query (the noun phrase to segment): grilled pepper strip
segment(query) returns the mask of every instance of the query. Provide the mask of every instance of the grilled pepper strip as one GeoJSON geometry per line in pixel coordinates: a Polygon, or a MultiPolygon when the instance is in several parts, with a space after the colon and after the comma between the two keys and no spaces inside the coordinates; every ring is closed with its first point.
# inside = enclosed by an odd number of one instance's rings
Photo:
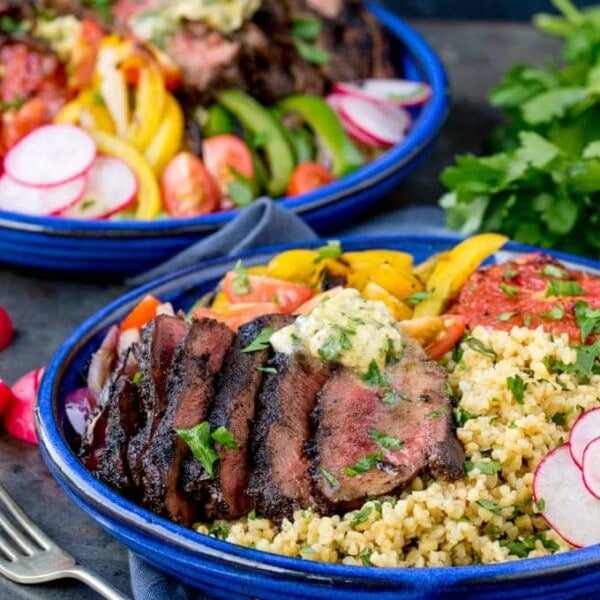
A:
{"type": "Polygon", "coordinates": [[[364,158],[358,148],[345,132],[336,114],[323,98],[310,95],[295,95],[282,99],[277,106],[283,113],[294,112],[299,114],[322,143],[332,158],[332,172],[337,177],[341,177],[353,171],[364,164],[364,158]]]}
{"type": "Polygon", "coordinates": [[[269,174],[269,179],[267,183],[267,191],[271,196],[276,197],[283,195],[295,164],[293,152],[288,142],[282,125],[268,110],[243,91],[236,89],[229,89],[218,93],[217,100],[220,104],[237,118],[245,129],[258,139],[264,140],[263,148],[268,162],[269,174]]]}

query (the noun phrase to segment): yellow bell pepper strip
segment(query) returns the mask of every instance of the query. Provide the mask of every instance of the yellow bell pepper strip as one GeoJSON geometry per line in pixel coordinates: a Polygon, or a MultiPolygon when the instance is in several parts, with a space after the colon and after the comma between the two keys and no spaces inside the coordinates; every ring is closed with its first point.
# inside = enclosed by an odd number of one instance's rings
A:
{"type": "Polygon", "coordinates": [[[115,124],[117,135],[121,137],[126,137],[130,121],[129,92],[125,73],[119,66],[125,48],[116,36],[107,36],[103,42],[98,54],[96,69],[99,91],[108,110],[115,124]]]}
{"type": "Polygon", "coordinates": [[[139,219],[152,219],[158,216],[162,209],[161,194],[157,179],[152,169],[147,161],[133,146],[117,137],[100,131],[92,131],[91,134],[94,138],[101,153],[112,155],[125,161],[133,171],[137,178],[138,184],[138,190],[135,217],[139,219]]]}
{"type": "Polygon", "coordinates": [[[165,105],[166,91],[164,80],[159,68],[152,62],[148,61],[142,64],[134,94],[135,98],[134,110],[127,128],[125,139],[140,151],[145,150],[160,126],[165,105]]]}
{"type": "Polygon", "coordinates": [[[505,236],[493,233],[484,233],[469,238],[456,245],[447,253],[441,256],[426,283],[426,290],[430,295],[415,306],[414,317],[436,316],[443,313],[449,300],[454,297],[470,276],[479,266],[483,260],[501,248],[509,239],[505,236]]]}
{"type": "Polygon", "coordinates": [[[294,112],[300,115],[329,153],[332,161],[332,172],[337,177],[341,177],[350,173],[364,164],[365,160],[357,146],[346,134],[338,117],[334,111],[324,99],[317,96],[299,94],[285,98],[279,102],[277,106],[283,113],[294,112]]]}
{"type": "Polygon", "coordinates": [[[164,111],[161,117],[162,121],[160,125],[144,151],[144,155],[156,175],[160,176],[167,164],[180,148],[182,143],[184,128],[184,117],[183,112],[179,104],[171,94],[167,93],[165,97],[165,102],[164,111]]]}
{"type": "Polygon", "coordinates": [[[256,139],[260,139],[268,164],[269,176],[266,186],[268,193],[275,198],[283,195],[295,164],[293,151],[288,142],[282,124],[272,115],[270,111],[240,89],[228,89],[220,92],[217,96],[217,101],[238,119],[244,128],[248,132],[256,139]]]}
{"type": "Polygon", "coordinates": [[[373,281],[368,281],[364,287],[361,293],[363,297],[369,300],[381,301],[385,304],[397,321],[408,319],[412,316],[412,310],[394,295],[373,281]]]}
{"type": "Polygon", "coordinates": [[[111,134],[115,134],[115,126],[111,116],[102,100],[94,90],[84,90],[75,99],[65,104],[54,117],[54,123],[66,123],[78,125],[88,130],[99,130],[111,134]]]}

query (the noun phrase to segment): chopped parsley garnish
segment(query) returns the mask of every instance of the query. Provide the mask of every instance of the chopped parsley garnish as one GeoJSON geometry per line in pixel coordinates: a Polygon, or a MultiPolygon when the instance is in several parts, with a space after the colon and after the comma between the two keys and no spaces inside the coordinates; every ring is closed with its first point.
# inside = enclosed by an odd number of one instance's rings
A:
{"type": "Polygon", "coordinates": [[[584,343],[590,335],[600,333],[600,309],[592,309],[587,303],[582,300],[578,300],[574,306],[574,312],[577,323],[579,327],[582,341],[584,343]]]}
{"type": "Polygon", "coordinates": [[[556,412],[551,418],[552,422],[558,425],[564,426],[566,422],[566,413],[562,412],[556,412]]]}
{"type": "Polygon", "coordinates": [[[445,414],[446,414],[446,409],[445,407],[441,407],[429,413],[425,416],[426,419],[431,420],[436,419],[440,417],[445,414]]]}
{"type": "Polygon", "coordinates": [[[500,462],[492,460],[484,460],[480,461],[465,461],[464,466],[465,472],[468,473],[474,469],[478,469],[481,474],[488,475],[493,475],[501,471],[501,466],[500,462]]]}
{"type": "Polygon", "coordinates": [[[337,478],[329,471],[323,467],[320,467],[320,471],[323,476],[329,484],[330,486],[334,488],[339,487],[339,482],[337,478]]]}
{"type": "Polygon", "coordinates": [[[431,292],[425,291],[422,291],[414,293],[406,298],[406,301],[412,305],[416,305],[423,301],[427,299],[431,296],[431,292]]]}
{"type": "Polygon", "coordinates": [[[372,552],[372,550],[368,548],[364,548],[358,555],[362,562],[363,566],[372,566],[371,558],[372,552]]]}
{"type": "Polygon", "coordinates": [[[454,421],[457,427],[463,427],[467,421],[471,419],[476,418],[477,415],[458,407],[453,408],[453,413],[454,421]]]}
{"type": "Polygon", "coordinates": [[[360,510],[355,513],[354,514],[350,524],[351,527],[355,527],[358,525],[363,523],[368,520],[369,516],[373,513],[373,507],[370,505],[366,505],[360,510]]]}
{"type": "Polygon", "coordinates": [[[501,291],[508,296],[512,298],[516,297],[518,294],[518,289],[514,286],[503,283],[500,283],[499,286],[501,291]]]}
{"type": "Polygon", "coordinates": [[[565,309],[559,305],[555,305],[548,311],[541,313],[540,316],[547,318],[551,320],[561,320],[565,315],[565,309]]]}
{"type": "Polygon", "coordinates": [[[369,454],[359,459],[356,464],[350,467],[345,467],[343,470],[344,474],[350,477],[353,477],[371,470],[377,466],[378,462],[383,461],[383,456],[382,452],[376,452],[378,453],[369,454]]]}
{"type": "Polygon", "coordinates": [[[508,376],[506,380],[508,390],[510,391],[513,397],[517,403],[522,404],[524,397],[524,392],[526,385],[524,381],[519,374],[512,376],[508,376]]]}
{"type": "Polygon", "coordinates": [[[342,256],[342,249],[340,241],[336,240],[329,240],[326,245],[320,247],[316,249],[317,255],[315,262],[317,263],[327,259],[336,259],[342,256]]]}
{"type": "Polygon", "coordinates": [[[543,275],[557,279],[566,279],[568,274],[565,270],[553,264],[550,263],[545,265],[541,271],[543,275]]]}
{"type": "Polygon", "coordinates": [[[399,398],[406,399],[401,395],[394,390],[389,389],[384,391],[382,395],[382,401],[384,405],[389,406],[393,405],[399,398]]]}
{"type": "Polygon", "coordinates": [[[233,436],[225,427],[218,427],[211,434],[211,427],[209,421],[205,421],[189,429],[177,429],[176,432],[189,446],[194,456],[200,463],[210,477],[214,477],[214,465],[219,457],[214,448],[214,442],[218,443],[230,449],[237,449],[238,445],[233,436]]]}
{"type": "Polygon", "coordinates": [[[546,504],[544,498],[539,498],[535,505],[536,508],[539,512],[543,512],[544,509],[546,504]]]}
{"type": "Polygon", "coordinates": [[[337,360],[343,352],[352,350],[352,344],[349,337],[355,333],[352,330],[335,327],[332,333],[318,350],[319,356],[324,360],[330,362],[337,360]]]}
{"type": "Polygon", "coordinates": [[[368,371],[363,375],[361,379],[367,383],[379,387],[390,387],[390,383],[388,381],[381,372],[377,363],[373,358],[369,364],[368,371]]]}
{"type": "Polygon", "coordinates": [[[142,380],[142,372],[140,371],[138,371],[133,375],[132,380],[133,385],[138,386],[141,384],[142,380]]]}
{"type": "Polygon", "coordinates": [[[501,547],[506,547],[509,551],[509,553],[517,556],[520,558],[524,558],[528,556],[531,551],[535,550],[536,545],[536,541],[540,541],[545,548],[556,552],[559,548],[558,544],[552,540],[547,539],[544,534],[536,534],[525,538],[519,538],[515,540],[505,539],[499,541],[501,547]]]}
{"type": "Polygon", "coordinates": [[[512,317],[516,315],[518,313],[515,311],[509,311],[498,314],[497,319],[501,322],[505,322],[509,321],[512,317]]]}
{"type": "Polygon", "coordinates": [[[245,269],[242,264],[241,260],[239,260],[236,265],[234,269],[234,275],[231,280],[231,284],[233,293],[237,296],[245,295],[252,292],[252,287],[249,279],[245,269]]]}
{"type": "Polygon", "coordinates": [[[247,353],[264,350],[269,347],[269,341],[271,337],[275,330],[270,327],[263,328],[252,342],[240,351],[247,353]]]}
{"type": "Polygon", "coordinates": [[[376,429],[369,429],[369,437],[379,445],[383,449],[395,451],[401,450],[404,446],[404,442],[401,440],[392,436],[386,434],[376,429]]]}
{"type": "Polygon", "coordinates": [[[209,527],[208,532],[209,534],[214,536],[220,539],[225,540],[229,535],[230,530],[228,526],[224,523],[219,522],[215,522],[209,527]]]}
{"type": "Polygon", "coordinates": [[[593,344],[587,345],[574,346],[576,353],[576,362],[568,365],[561,361],[555,361],[548,359],[544,361],[549,370],[555,373],[570,373],[575,375],[581,383],[588,383],[590,375],[600,373],[600,339],[593,344]]]}
{"type": "Polygon", "coordinates": [[[463,343],[473,350],[480,353],[493,359],[497,358],[495,351],[490,347],[485,345],[481,340],[470,334],[469,334],[464,338],[463,343]]]}
{"type": "Polygon", "coordinates": [[[501,513],[500,508],[496,502],[486,499],[480,499],[476,501],[477,505],[491,512],[496,515],[500,515],[501,513]]]}
{"type": "Polygon", "coordinates": [[[557,280],[552,280],[548,282],[545,294],[547,296],[575,296],[582,295],[584,291],[577,282],[573,281],[557,280]]]}

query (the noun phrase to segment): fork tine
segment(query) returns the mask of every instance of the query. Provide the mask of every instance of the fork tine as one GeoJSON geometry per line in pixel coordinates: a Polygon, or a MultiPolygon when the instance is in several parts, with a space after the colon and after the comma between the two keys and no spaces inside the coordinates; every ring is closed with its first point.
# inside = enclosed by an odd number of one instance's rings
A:
{"type": "MultiPolygon", "coordinates": [[[[50,538],[43,533],[26,515],[12,499],[2,485],[0,485],[0,500],[6,507],[14,519],[23,529],[42,549],[46,550],[54,545],[50,538]]],[[[0,524],[16,543],[20,546],[23,551],[32,554],[36,550],[24,539],[22,534],[15,528],[5,516],[0,513],[0,524]]]]}

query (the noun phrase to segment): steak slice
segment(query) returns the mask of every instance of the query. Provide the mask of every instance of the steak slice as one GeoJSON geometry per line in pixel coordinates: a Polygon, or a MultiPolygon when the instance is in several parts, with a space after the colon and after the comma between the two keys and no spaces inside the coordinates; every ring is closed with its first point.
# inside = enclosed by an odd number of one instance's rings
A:
{"type": "Polygon", "coordinates": [[[311,437],[311,414],[315,407],[318,393],[331,374],[332,365],[316,358],[297,353],[291,354],[276,353],[266,366],[276,370],[276,374],[266,374],[258,399],[256,423],[253,433],[248,490],[249,496],[254,499],[256,508],[261,514],[277,521],[291,516],[295,510],[310,508],[321,509],[325,506],[313,493],[311,476],[308,469],[312,463],[304,450],[311,437]]]}
{"type": "Polygon", "coordinates": [[[212,319],[207,318],[194,321],[189,331],[174,353],[166,390],[167,404],[163,415],[156,427],[142,459],[143,475],[143,504],[158,514],[188,525],[194,521],[196,509],[192,500],[183,494],[179,484],[182,460],[190,454],[189,447],[177,434],[176,429],[189,429],[206,420],[213,400],[215,375],[221,369],[223,361],[235,335],[228,327],[212,319]]]}
{"type": "Polygon", "coordinates": [[[159,315],[145,326],[142,331],[138,360],[141,375],[140,392],[142,407],[140,428],[130,441],[128,451],[128,461],[130,465],[133,483],[137,487],[142,488],[142,457],[158,424],[162,420],[166,407],[166,379],[169,372],[175,349],[188,332],[190,325],[180,317],[165,315],[159,315]]]}
{"type": "Polygon", "coordinates": [[[232,433],[238,447],[229,449],[217,443],[216,448],[219,459],[216,464],[214,478],[207,483],[207,498],[204,511],[209,519],[235,519],[247,514],[253,506],[252,499],[247,495],[249,438],[252,423],[255,416],[256,397],[263,379],[263,373],[260,369],[266,362],[271,353],[270,347],[250,352],[243,352],[257,337],[266,328],[277,330],[294,321],[290,315],[266,315],[253,320],[239,328],[235,342],[229,351],[222,369],[218,377],[218,388],[209,420],[213,429],[222,426],[232,433]]]}
{"type": "Polygon", "coordinates": [[[388,389],[371,385],[346,368],[341,368],[328,380],[320,394],[314,417],[318,424],[315,439],[316,459],[311,470],[318,492],[339,510],[349,510],[361,505],[367,498],[395,493],[427,466],[433,476],[451,480],[462,477],[464,458],[462,447],[455,436],[450,399],[445,393],[446,371],[427,357],[421,347],[408,338],[401,361],[386,369],[385,376],[389,385],[388,389]]]}

